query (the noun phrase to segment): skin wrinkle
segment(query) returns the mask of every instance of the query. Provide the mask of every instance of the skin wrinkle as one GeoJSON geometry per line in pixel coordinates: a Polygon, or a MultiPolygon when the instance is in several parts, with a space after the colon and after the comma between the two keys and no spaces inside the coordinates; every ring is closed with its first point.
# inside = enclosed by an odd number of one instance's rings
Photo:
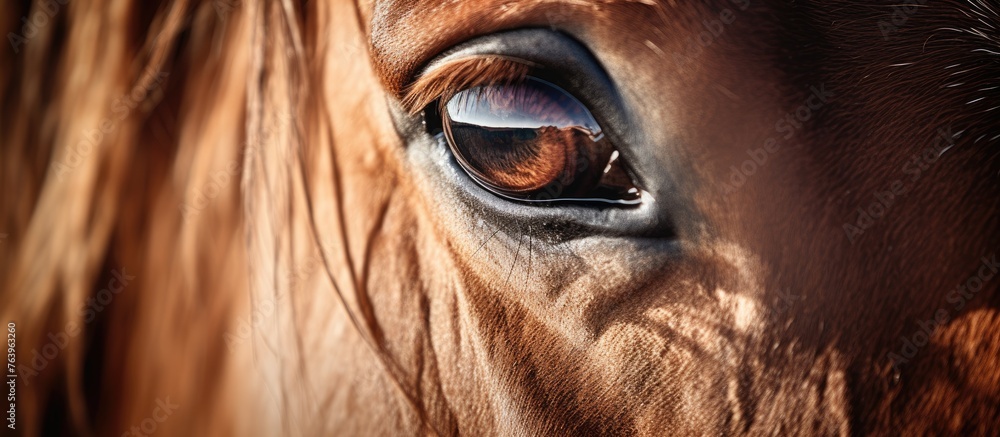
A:
{"type": "MultiPolygon", "coordinates": [[[[730,416],[728,426],[733,430],[760,432],[778,427],[790,430],[802,424],[816,424],[817,428],[808,428],[818,432],[848,434],[851,426],[850,414],[852,410],[847,403],[850,397],[845,377],[845,363],[837,351],[828,345],[836,344],[836,340],[825,340],[816,346],[791,339],[784,339],[780,334],[771,341],[767,338],[783,331],[790,334],[791,322],[808,319],[784,313],[781,320],[766,320],[764,315],[772,313],[763,309],[763,305],[772,305],[772,300],[763,301],[759,299],[768,294],[768,289],[775,286],[770,278],[765,284],[753,279],[754,274],[743,273],[736,275],[746,282],[730,286],[709,287],[695,293],[704,295],[709,290],[719,290],[707,295],[720,306],[725,316],[720,317],[724,322],[696,328],[705,324],[704,319],[697,318],[685,325],[693,337],[712,340],[730,339],[733,343],[723,348],[717,344],[708,346],[693,344],[691,351],[701,350],[708,351],[708,355],[721,354],[728,356],[746,356],[745,360],[736,360],[743,363],[721,373],[724,383],[706,374],[706,379],[693,379],[709,385],[713,381],[726,387],[718,391],[726,394],[726,400],[698,398],[696,394],[704,392],[696,387],[687,389],[675,387],[675,396],[688,396],[679,404],[691,410],[687,415],[677,414],[677,417],[692,417],[689,421],[663,423],[662,418],[674,416],[662,410],[657,414],[651,412],[648,416],[660,418],[660,424],[643,427],[636,422],[627,420],[634,427],[650,430],[662,425],[672,429],[699,429],[721,416],[730,416]],[[705,405],[718,405],[719,415],[708,414],[705,405]],[[776,414],[775,405],[785,405],[785,415],[776,414]],[[725,329],[713,332],[710,327],[732,326],[736,331],[725,329]],[[773,354],[756,355],[762,350],[774,350],[773,354]],[[732,387],[746,387],[750,389],[739,390],[732,387]],[[724,290],[740,290],[737,294],[724,290]],[[727,409],[732,413],[720,413],[727,409]],[[732,406],[722,408],[727,403],[732,406]],[[737,341],[740,336],[745,339],[737,341]]],[[[515,234],[508,238],[495,238],[498,234],[494,232],[475,249],[477,254],[471,266],[486,269],[479,274],[486,277],[503,277],[512,262],[510,257],[516,257],[519,239],[515,234]],[[507,252],[507,258],[491,259],[493,251],[507,252]],[[491,273],[489,265],[498,265],[503,272],[491,273]]],[[[573,316],[560,315],[560,309],[571,307],[579,308],[580,303],[568,299],[572,292],[555,292],[553,296],[560,296],[555,306],[528,304],[524,307],[531,313],[537,313],[536,322],[555,332],[573,332],[573,316]]],[[[720,249],[714,254],[710,254],[702,258],[707,265],[715,264],[727,258],[731,259],[731,268],[736,272],[747,272],[745,255],[723,255],[728,249],[720,249]]],[[[718,277],[708,271],[689,270],[690,279],[684,280],[677,278],[672,279],[675,283],[693,286],[714,277],[716,281],[726,282],[723,278],[733,274],[725,268],[720,268],[718,277]]],[[[541,282],[536,287],[560,290],[591,290],[595,287],[585,279],[589,276],[585,273],[575,281],[541,282]]],[[[379,44],[394,40],[379,32],[391,33],[408,27],[402,25],[390,30],[380,28],[376,17],[373,33],[379,36],[373,37],[375,58],[384,59],[393,57],[384,53],[392,51],[379,44]]],[[[625,76],[643,70],[635,64],[646,60],[642,59],[625,60],[617,59],[609,64],[616,69],[611,72],[612,76],[619,75],[625,76]]],[[[392,93],[395,86],[391,83],[402,76],[391,67],[376,62],[376,69],[382,72],[381,76],[387,83],[388,92],[392,93]]],[[[698,370],[679,370],[664,380],[670,380],[674,384],[698,374],[698,370]]],[[[731,103],[734,96],[747,95],[740,85],[725,84],[726,97],[731,103]]],[[[590,399],[591,412],[597,414],[615,414],[601,408],[604,402],[590,399]]],[[[748,123],[749,126],[768,126],[773,123],[774,116],[762,113],[760,122],[748,123]]],[[[687,363],[698,359],[679,348],[676,363],[687,363]]],[[[708,65],[719,60],[710,53],[702,56],[697,67],[708,65]]],[[[629,337],[629,334],[616,334],[612,331],[603,331],[598,338],[605,340],[609,338],[629,337]]],[[[632,376],[638,381],[657,380],[650,372],[641,376],[632,376]]],[[[709,242],[704,240],[722,229],[711,229],[708,235],[698,237],[701,245],[709,242]]],[[[461,235],[469,231],[453,230],[451,238],[462,241],[461,235]]],[[[561,337],[576,344],[581,344],[571,339],[580,338],[579,334],[563,335],[561,337]]],[[[418,59],[423,57],[420,51],[407,46],[408,53],[417,53],[412,57],[418,59]]],[[[603,39],[595,37],[586,41],[599,41],[598,47],[608,41],[616,41],[611,38],[603,39]]],[[[656,83],[644,84],[640,81],[635,88],[656,88],[656,83]]],[[[572,429],[581,430],[593,424],[585,421],[572,429]]],[[[614,53],[622,53],[627,51],[604,46],[604,50],[614,53]]],[[[514,305],[524,305],[525,297],[513,299],[514,305]]],[[[404,71],[411,69],[409,64],[402,62],[397,66],[404,71]]],[[[660,323],[669,323],[672,317],[665,315],[660,318],[660,323]]],[[[569,409],[568,416],[575,418],[572,405],[562,404],[569,409]]],[[[815,302],[806,302],[802,307],[807,310],[814,307],[815,302]]],[[[759,176],[757,184],[765,184],[769,177],[759,176]]],[[[703,174],[710,166],[703,163],[698,169],[703,174]]],[[[701,204],[703,208],[710,210],[716,207],[711,203],[701,204]]],[[[640,100],[646,101],[656,97],[646,93],[640,100]]],[[[729,111],[727,107],[718,107],[713,110],[722,113],[729,111]]],[[[646,338],[651,334],[641,334],[637,331],[630,335],[646,338]]],[[[590,255],[574,252],[578,258],[587,259],[590,255]]],[[[489,30],[495,23],[484,23],[483,28],[489,30]]],[[[647,103],[649,107],[656,108],[661,107],[658,103],[647,103]]],[[[518,294],[533,296],[531,289],[518,294]]],[[[743,223],[739,228],[748,228],[753,222],[743,223]]],[[[563,384],[572,379],[562,374],[563,384]]],[[[796,97],[779,96],[784,99],[796,101],[796,97]]],[[[542,425],[551,422],[542,419],[541,428],[553,425],[542,425]]],[[[666,335],[671,341],[678,342],[674,336],[666,335]]],[[[567,364],[547,364],[557,368],[567,364]]],[[[504,291],[496,290],[492,292],[503,295],[504,291]]],[[[736,118],[741,117],[736,111],[732,111],[736,118]]],[[[643,413],[637,412],[633,417],[640,417],[643,413]]],[[[657,43],[657,46],[666,47],[670,45],[657,43]]],[[[649,344],[646,348],[662,347],[649,344]]],[[[660,118],[676,119],[676,116],[664,117],[660,118]]],[[[553,260],[553,264],[566,263],[553,260]]],[[[541,380],[533,383],[545,385],[541,380]]],[[[687,294],[679,291],[676,296],[687,294]]],[[[752,186],[748,192],[756,192],[752,186]]],[[[688,94],[697,95],[699,90],[688,94]]],[[[691,111],[697,111],[698,107],[693,107],[691,111]]],[[[543,395],[542,399],[552,399],[543,395]]],[[[685,343],[679,342],[676,348],[685,343]]],[[[536,349],[541,346],[528,346],[536,349]]],[[[590,271],[585,267],[582,272],[590,271]]],[[[658,332],[655,336],[665,335],[658,332]]],[[[619,325],[615,330],[623,329],[619,325]]],[[[601,380],[615,378],[597,378],[601,380]]],[[[767,263],[774,263],[774,258],[767,263]]],[[[754,267],[758,272],[761,267],[754,267]]],[[[435,43],[427,43],[433,47],[435,43]]],[[[644,287],[652,287],[646,283],[644,287]]],[[[600,346],[593,350],[601,350],[600,346]]],[[[616,342],[612,341],[609,347],[616,342]]]]}

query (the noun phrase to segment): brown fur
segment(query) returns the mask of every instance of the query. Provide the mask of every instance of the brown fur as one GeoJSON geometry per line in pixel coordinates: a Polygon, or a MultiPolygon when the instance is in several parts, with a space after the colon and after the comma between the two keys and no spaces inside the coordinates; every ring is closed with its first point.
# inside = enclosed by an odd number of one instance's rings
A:
{"type": "MultiPolygon", "coordinates": [[[[0,142],[0,234],[0,317],[17,323],[17,362],[24,364],[71,321],[83,328],[38,375],[18,385],[18,428],[22,434],[120,435],[150,416],[158,397],[180,404],[155,435],[452,435],[957,434],[988,435],[1000,421],[998,279],[988,283],[896,374],[886,357],[940,308],[950,309],[949,292],[976,270],[980,257],[1000,251],[997,58],[1000,21],[995,4],[977,0],[928,1],[884,40],[878,22],[891,19],[894,2],[825,2],[719,1],[694,4],[641,1],[461,1],[381,0],[366,2],[70,1],[17,52],[0,49],[0,142]],[[453,78],[477,79],[446,68],[417,78],[431,57],[471,37],[508,29],[552,26],[584,43],[602,63],[643,130],[654,161],[679,180],[672,205],[678,254],[664,257],[663,239],[543,238],[525,223],[508,226],[450,199],[410,153],[389,112],[404,99],[415,109],[456,88],[453,78]],[[931,143],[941,125],[964,133],[853,245],[841,228],[898,176],[910,158],[931,143]],[[740,188],[728,186],[729,171],[775,132],[774,122],[803,103],[819,83],[836,93],[740,188]],[[137,87],[151,91],[77,162],[69,160],[86,134],[115,112],[114,101],[137,87]],[[109,281],[117,268],[136,276],[89,324],[80,311],[109,281]],[[739,15],[720,37],[696,55],[684,45],[725,7],[739,15]],[[230,177],[207,203],[195,202],[222,172],[230,177]]],[[[13,4],[0,26],[14,33],[42,1],[13,4]]]]}

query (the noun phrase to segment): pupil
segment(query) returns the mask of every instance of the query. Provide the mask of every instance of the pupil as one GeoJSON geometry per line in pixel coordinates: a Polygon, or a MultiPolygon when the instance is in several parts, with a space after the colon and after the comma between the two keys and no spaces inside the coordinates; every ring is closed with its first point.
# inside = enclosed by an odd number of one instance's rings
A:
{"type": "Polygon", "coordinates": [[[596,200],[635,202],[639,192],[631,186],[630,179],[612,157],[614,150],[604,137],[600,127],[587,108],[573,96],[551,83],[529,76],[519,83],[490,85],[472,88],[455,94],[441,108],[443,129],[455,156],[461,165],[478,183],[499,194],[522,200],[556,200],[578,198],[599,198],[596,200]],[[607,179],[610,168],[613,177],[614,187],[601,183],[607,179]]]}

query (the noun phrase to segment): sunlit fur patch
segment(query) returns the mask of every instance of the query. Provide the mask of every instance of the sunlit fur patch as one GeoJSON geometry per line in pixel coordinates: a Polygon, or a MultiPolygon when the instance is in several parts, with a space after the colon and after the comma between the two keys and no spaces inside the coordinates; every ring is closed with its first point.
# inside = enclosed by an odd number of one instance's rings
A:
{"type": "Polygon", "coordinates": [[[773,351],[778,358],[772,361],[755,353],[772,347],[765,337],[766,309],[761,301],[763,268],[752,253],[734,244],[714,243],[690,256],[726,275],[724,280],[705,280],[711,277],[684,268],[649,306],[633,308],[628,317],[611,319],[596,340],[577,346],[586,351],[587,368],[594,369],[593,385],[587,387],[587,393],[600,393],[601,399],[592,401],[599,405],[631,405],[629,412],[630,428],[637,432],[655,434],[669,428],[678,432],[739,433],[755,430],[760,433],[781,423],[791,430],[816,419],[815,426],[830,434],[846,434],[847,390],[842,361],[835,350],[828,350],[819,355],[787,345],[773,351]]]}

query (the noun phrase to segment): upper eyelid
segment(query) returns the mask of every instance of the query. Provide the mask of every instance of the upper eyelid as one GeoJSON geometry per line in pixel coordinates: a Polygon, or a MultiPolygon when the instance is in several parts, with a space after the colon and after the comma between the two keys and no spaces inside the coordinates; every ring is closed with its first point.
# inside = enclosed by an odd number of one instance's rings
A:
{"type": "MultiPolygon", "coordinates": [[[[626,141],[634,140],[637,133],[629,129],[628,110],[623,105],[615,85],[608,76],[598,57],[587,49],[586,44],[564,33],[546,28],[525,28],[480,36],[460,43],[440,53],[425,64],[421,73],[404,88],[404,97],[410,97],[402,108],[412,116],[419,112],[441,95],[429,90],[443,91],[450,85],[455,87],[458,81],[444,81],[432,85],[429,77],[436,72],[445,73],[445,66],[458,66],[457,62],[485,58],[517,62],[530,66],[530,75],[550,81],[572,94],[588,107],[604,129],[626,135],[620,139],[626,141]]],[[[472,68],[473,74],[463,76],[474,78],[480,82],[498,80],[472,68]]]]}
{"type": "Polygon", "coordinates": [[[446,61],[432,65],[426,70],[410,85],[406,89],[402,103],[404,110],[413,116],[430,103],[440,98],[445,99],[461,91],[478,86],[499,83],[509,83],[524,80],[532,69],[537,68],[537,64],[513,57],[498,55],[477,55],[446,61]]]}

